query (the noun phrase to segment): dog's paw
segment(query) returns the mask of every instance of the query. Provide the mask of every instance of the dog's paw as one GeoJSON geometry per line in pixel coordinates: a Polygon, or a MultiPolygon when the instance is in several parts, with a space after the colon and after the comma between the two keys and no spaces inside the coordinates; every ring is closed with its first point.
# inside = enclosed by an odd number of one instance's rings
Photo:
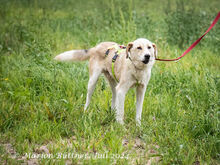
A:
{"type": "Polygon", "coordinates": [[[119,124],[124,125],[124,123],[123,119],[116,119],[116,120],[119,124]]]}
{"type": "Polygon", "coordinates": [[[141,125],[141,120],[140,119],[136,119],[136,126],[140,127],[141,125]]]}

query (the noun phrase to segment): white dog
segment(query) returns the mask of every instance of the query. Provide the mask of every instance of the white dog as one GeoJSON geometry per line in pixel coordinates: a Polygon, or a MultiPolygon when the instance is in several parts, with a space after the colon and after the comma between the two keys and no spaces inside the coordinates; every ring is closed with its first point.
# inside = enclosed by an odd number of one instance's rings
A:
{"type": "Polygon", "coordinates": [[[131,42],[127,45],[126,50],[120,47],[117,43],[111,42],[103,42],[92,48],[88,50],[74,50],[65,52],[55,57],[55,60],[60,61],[80,61],[89,60],[89,74],[90,76],[88,84],[88,89],[86,103],[84,109],[86,110],[89,105],[93,91],[99,77],[103,72],[111,87],[112,93],[112,103],[111,105],[112,109],[116,109],[116,119],[119,123],[123,124],[124,111],[124,104],[125,96],[130,87],[136,87],[136,120],[138,124],[141,124],[141,118],[143,102],[146,88],[150,79],[151,74],[151,70],[155,61],[157,54],[157,50],[156,45],[152,43],[148,40],[143,38],[141,38],[131,42]]]}

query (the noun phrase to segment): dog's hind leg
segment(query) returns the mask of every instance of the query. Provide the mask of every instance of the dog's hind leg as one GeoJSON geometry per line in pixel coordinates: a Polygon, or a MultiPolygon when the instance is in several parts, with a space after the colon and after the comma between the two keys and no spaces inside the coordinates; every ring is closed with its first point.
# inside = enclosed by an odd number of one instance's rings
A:
{"type": "Polygon", "coordinates": [[[111,109],[115,109],[116,94],[116,88],[117,82],[112,78],[108,72],[104,72],[104,74],[108,81],[112,91],[112,98],[111,109]]]}
{"type": "Polygon", "coordinates": [[[84,107],[84,109],[85,111],[88,107],[90,103],[92,94],[93,94],[95,87],[99,77],[101,74],[102,70],[99,68],[94,68],[93,73],[92,71],[92,75],[91,73],[90,76],[88,84],[88,89],[87,94],[86,103],[84,107]]]}

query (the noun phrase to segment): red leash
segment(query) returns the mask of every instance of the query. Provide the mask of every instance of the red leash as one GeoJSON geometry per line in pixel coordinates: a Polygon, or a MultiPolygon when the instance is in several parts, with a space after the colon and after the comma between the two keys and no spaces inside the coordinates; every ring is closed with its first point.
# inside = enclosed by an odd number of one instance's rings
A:
{"type": "Polygon", "coordinates": [[[175,61],[179,60],[192,50],[200,41],[215,25],[218,21],[220,17],[220,11],[208,29],[204,34],[191,45],[182,55],[177,58],[173,59],[162,59],[156,58],[156,60],[161,61],[175,61]]]}

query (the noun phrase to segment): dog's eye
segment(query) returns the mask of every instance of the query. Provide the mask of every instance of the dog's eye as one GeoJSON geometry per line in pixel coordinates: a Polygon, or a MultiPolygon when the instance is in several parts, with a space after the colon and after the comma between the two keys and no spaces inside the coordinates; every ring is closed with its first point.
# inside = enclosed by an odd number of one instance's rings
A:
{"type": "Polygon", "coordinates": [[[148,46],[148,49],[151,49],[151,46],[148,46]]]}
{"type": "Polygon", "coordinates": [[[137,47],[137,49],[142,50],[142,47],[138,46],[140,47],[137,47]]]}

